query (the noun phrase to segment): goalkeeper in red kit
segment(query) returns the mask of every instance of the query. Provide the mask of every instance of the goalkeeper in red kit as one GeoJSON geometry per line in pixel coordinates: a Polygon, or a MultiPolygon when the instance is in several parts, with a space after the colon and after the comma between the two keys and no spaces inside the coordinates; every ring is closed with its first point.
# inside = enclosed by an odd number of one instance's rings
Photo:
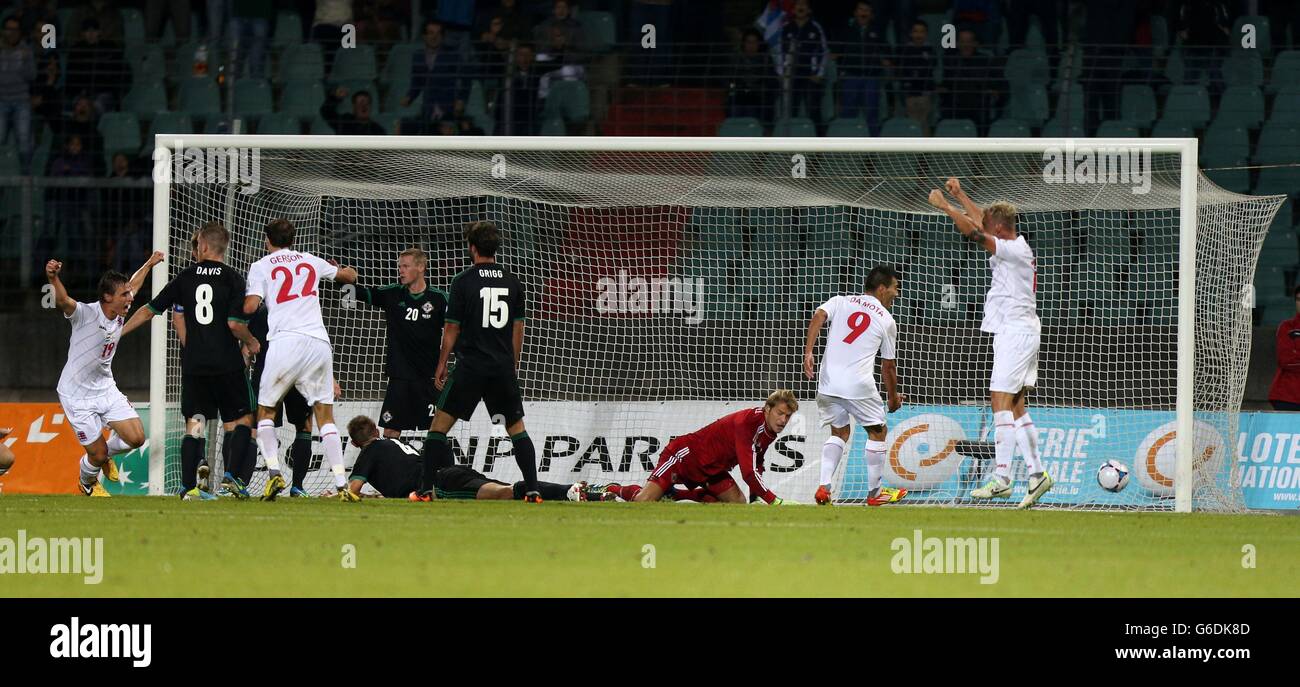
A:
{"type": "Polygon", "coordinates": [[[714,501],[745,504],[746,498],[729,472],[738,466],[752,498],[770,504],[784,503],[763,483],[764,453],[798,409],[798,402],[790,390],[777,390],[768,397],[763,407],[746,409],[725,416],[697,431],[674,439],[663,450],[656,468],[644,487],[609,485],[606,489],[624,500],[642,502],[660,500],[665,494],[680,500],[714,501]]]}

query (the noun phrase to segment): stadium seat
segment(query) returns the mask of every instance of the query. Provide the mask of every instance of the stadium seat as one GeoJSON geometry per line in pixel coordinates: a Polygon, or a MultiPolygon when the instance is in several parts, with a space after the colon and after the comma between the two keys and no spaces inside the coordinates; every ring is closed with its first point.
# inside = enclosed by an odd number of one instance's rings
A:
{"type": "Polygon", "coordinates": [[[968,119],[943,119],[935,126],[934,135],[938,137],[977,137],[977,131],[975,123],[968,119]]]}
{"type": "Polygon", "coordinates": [[[281,112],[300,119],[312,119],[318,117],[320,108],[325,101],[325,93],[323,83],[319,80],[309,80],[305,81],[291,81],[286,83],[281,96],[280,107],[281,112]]]}
{"type": "Polygon", "coordinates": [[[1263,60],[1259,52],[1255,50],[1233,50],[1221,65],[1223,82],[1227,87],[1240,86],[1245,86],[1257,88],[1262,87],[1264,82],[1264,69],[1263,60]]]}
{"type": "Polygon", "coordinates": [[[1292,125],[1300,124],[1300,83],[1282,89],[1274,99],[1272,109],[1268,122],[1292,125]]]}
{"type": "Polygon", "coordinates": [[[884,122],[881,128],[881,136],[886,137],[922,137],[922,130],[919,124],[913,119],[904,117],[894,117],[884,122]]]}
{"type": "MultiPolygon", "coordinates": [[[[191,41],[175,48],[170,79],[175,83],[180,83],[192,77],[196,54],[200,44],[196,41],[191,41]]],[[[208,75],[217,74],[218,67],[222,62],[223,57],[221,51],[218,47],[207,45],[208,75]]]]}
{"type": "Polygon", "coordinates": [[[567,128],[564,119],[558,116],[553,116],[544,119],[540,128],[540,135],[547,136],[563,136],[567,135],[567,128]]]}
{"type": "Polygon", "coordinates": [[[609,12],[589,10],[584,9],[581,14],[581,21],[584,37],[584,48],[589,51],[599,53],[607,52],[612,49],[616,41],[616,23],[613,14],[609,12]]]}
{"type": "Polygon", "coordinates": [[[1172,122],[1161,120],[1152,128],[1151,137],[1156,138],[1190,138],[1194,137],[1194,131],[1190,126],[1182,122],[1172,122]]]}
{"type": "Polygon", "coordinates": [[[392,113],[378,113],[373,116],[374,121],[381,126],[387,135],[398,135],[398,128],[401,118],[400,114],[392,113]]]}
{"type": "Polygon", "coordinates": [[[280,62],[279,81],[286,83],[293,81],[320,80],[324,79],[324,61],[321,46],[315,43],[306,43],[288,46],[281,54],[280,62]]]}
{"type": "Polygon", "coordinates": [[[222,112],[220,93],[214,79],[207,77],[192,77],[181,82],[178,98],[178,111],[202,118],[212,115],[218,115],[222,112]]]}
{"type": "Polygon", "coordinates": [[[989,133],[989,137],[1028,137],[1032,135],[1027,124],[1019,120],[1008,118],[995,120],[990,126],[989,133]]]}
{"type": "Polygon", "coordinates": [[[1054,118],[1044,124],[1041,130],[1041,136],[1047,138],[1080,138],[1086,136],[1085,130],[1081,120],[1071,120],[1067,126],[1066,122],[1058,118],[1054,118]]]}
{"type": "Polygon", "coordinates": [[[1157,102],[1153,89],[1147,85],[1128,84],[1121,89],[1121,119],[1144,129],[1150,128],[1157,118],[1157,102]]]}
{"type": "Polygon", "coordinates": [[[161,81],[136,81],[123,99],[121,110],[134,113],[141,121],[149,121],[156,113],[165,112],[169,109],[166,91],[161,81]]]}
{"type": "Polygon", "coordinates": [[[1123,120],[1107,120],[1100,124],[1096,132],[1096,137],[1109,138],[1137,138],[1141,135],[1136,125],[1130,122],[1123,120]]]}
{"type": "Polygon", "coordinates": [[[800,117],[779,120],[776,124],[774,131],[774,135],[780,137],[816,137],[816,129],[814,124],[811,119],[800,117]]]}
{"type": "Polygon", "coordinates": [[[1007,112],[1008,117],[1019,120],[1032,127],[1040,127],[1049,117],[1050,113],[1046,88],[1040,85],[1030,85],[1019,87],[1013,87],[1007,112]]]}
{"type": "Polygon", "coordinates": [[[1030,49],[1021,48],[1012,51],[1008,57],[1004,70],[1004,75],[1013,91],[1019,87],[1030,86],[1046,86],[1050,77],[1050,70],[1048,61],[1044,52],[1030,49]]]}
{"type": "Polygon", "coordinates": [[[297,117],[283,113],[269,113],[262,116],[258,121],[256,129],[256,134],[267,135],[298,135],[302,133],[301,123],[297,117]]]}
{"type": "Polygon", "coordinates": [[[1250,187],[1250,177],[1249,170],[1243,168],[1249,164],[1250,150],[1249,136],[1246,129],[1229,123],[1221,123],[1217,121],[1207,131],[1201,140],[1199,163],[1209,178],[1222,187],[1233,192],[1244,193],[1248,192],[1250,187]],[[1243,169],[1214,169],[1217,168],[1239,168],[1243,169]]]}
{"type": "Polygon", "coordinates": [[[763,128],[761,123],[755,118],[744,117],[742,118],[728,118],[723,121],[719,127],[717,135],[723,137],[758,137],[763,135],[763,128]]]}
{"type": "Polygon", "coordinates": [[[870,137],[870,132],[864,120],[856,118],[838,118],[831,121],[828,126],[826,135],[829,137],[870,137]]]}
{"type": "Polygon", "coordinates": [[[1256,164],[1264,166],[1260,171],[1254,191],[1257,194],[1285,194],[1294,197],[1300,193],[1300,160],[1300,126],[1292,124],[1269,121],[1262,130],[1257,145],[1254,160],[1256,164]]]}
{"type": "Polygon", "coordinates": [[[151,154],[155,144],[154,137],[159,134],[193,134],[194,130],[192,119],[188,115],[178,112],[164,112],[158,114],[150,124],[147,137],[143,143],[140,154],[147,156],[151,154]]]}
{"type": "Polygon", "coordinates": [[[235,113],[242,117],[256,117],[274,111],[270,84],[265,79],[242,79],[235,82],[233,108],[235,113]]]}
{"type": "MultiPolygon", "coordinates": [[[[1166,62],[1164,74],[1169,83],[1176,86],[1184,84],[1186,73],[1186,67],[1181,48],[1175,47],[1169,54],[1166,62]]],[[[1202,72],[1202,80],[1206,78],[1205,72],[1202,72]]]]}
{"type": "Polygon", "coordinates": [[[1172,123],[1180,123],[1194,129],[1202,128],[1210,121],[1210,103],[1209,96],[1205,88],[1201,86],[1176,86],[1171,88],[1165,102],[1163,115],[1161,120],[1172,123]]]}
{"type": "MultiPolygon", "coordinates": [[[[407,90],[403,84],[395,84],[388,89],[384,102],[383,111],[399,114],[404,117],[415,117],[420,115],[422,107],[422,94],[418,94],[409,104],[403,107],[401,101],[407,90]]],[[[471,101],[466,102],[466,113],[478,123],[477,113],[471,110],[471,101]]],[[[471,97],[473,92],[471,89],[471,97]]]]}
{"type": "Polygon", "coordinates": [[[1235,126],[1242,126],[1248,129],[1257,129],[1263,121],[1265,109],[1263,95],[1257,87],[1243,86],[1235,86],[1226,89],[1220,101],[1219,108],[1214,121],[1218,123],[1231,124],[1235,126]]]}
{"type": "Polygon", "coordinates": [[[127,112],[107,112],[101,116],[97,129],[103,138],[104,156],[106,162],[111,160],[113,154],[117,152],[125,152],[133,157],[142,147],[139,122],[134,114],[127,112]]]}
{"type": "Polygon", "coordinates": [[[302,24],[297,12],[280,10],[277,14],[271,44],[273,48],[279,49],[303,43],[302,24]]]}
{"type": "Polygon", "coordinates": [[[135,8],[120,8],[119,12],[122,20],[122,42],[127,45],[143,44],[146,40],[144,19],[140,10],[135,8]]]}
{"type": "Polygon", "coordinates": [[[1085,94],[1081,85],[1077,83],[1070,83],[1066,85],[1057,85],[1056,103],[1052,118],[1060,120],[1065,119],[1082,125],[1085,120],[1085,94]]]}
{"type": "Polygon", "coordinates": [[[1157,13],[1151,13],[1150,18],[1151,40],[1152,47],[1154,52],[1157,57],[1162,56],[1168,49],[1170,45],[1170,37],[1168,25],[1165,17],[1157,13]]]}
{"type": "Polygon", "coordinates": [[[544,103],[542,114],[543,118],[554,117],[560,117],[569,123],[578,123],[585,122],[590,116],[590,96],[586,83],[576,80],[551,81],[550,88],[544,103]]]}
{"type": "Polygon", "coordinates": [[[378,77],[378,72],[374,46],[366,44],[359,44],[352,48],[345,48],[337,50],[332,64],[329,82],[333,84],[357,81],[375,81],[378,77]]]}
{"type": "Polygon", "coordinates": [[[1252,51],[1256,51],[1267,57],[1271,52],[1270,22],[1268,16],[1250,15],[1243,15],[1238,17],[1234,23],[1230,38],[1231,44],[1240,46],[1244,36],[1243,27],[1248,24],[1254,27],[1255,46],[1252,51]]]}
{"type": "Polygon", "coordinates": [[[124,54],[131,71],[133,83],[139,83],[143,81],[155,81],[160,82],[167,76],[167,63],[163,49],[156,45],[136,43],[128,45],[124,54]]]}
{"type": "Polygon", "coordinates": [[[1274,61],[1269,79],[1268,92],[1275,93],[1300,83],[1300,50],[1286,50],[1279,52],[1274,61]]]}
{"type": "Polygon", "coordinates": [[[337,132],[323,119],[318,115],[310,121],[310,126],[309,133],[312,135],[333,135],[337,132]]]}
{"type": "Polygon", "coordinates": [[[18,151],[14,145],[10,144],[0,144],[0,176],[18,176],[21,172],[20,159],[18,151]]]}
{"type": "Polygon", "coordinates": [[[385,60],[380,82],[386,85],[401,84],[401,90],[405,90],[410,80],[411,67],[414,55],[421,49],[418,45],[409,43],[399,43],[392,46],[385,60]]]}

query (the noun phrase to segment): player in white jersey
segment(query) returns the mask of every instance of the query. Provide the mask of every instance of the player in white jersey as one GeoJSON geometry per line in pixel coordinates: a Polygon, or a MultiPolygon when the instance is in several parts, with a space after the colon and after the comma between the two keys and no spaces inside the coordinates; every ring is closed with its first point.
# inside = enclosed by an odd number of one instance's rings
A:
{"type": "Polygon", "coordinates": [[[334,379],[330,341],[322,319],[318,289],[321,279],[331,279],[337,283],[355,284],[357,277],[356,271],[322,259],[309,253],[292,250],[296,228],[287,219],[276,219],[265,227],[267,254],[249,268],[244,313],[251,316],[265,299],[268,325],[268,350],[258,392],[257,440],[269,472],[263,500],[274,500],[287,485],[280,473],[278,440],[275,425],[276,409],[291,388],[296,388],[313,409],[325,454],[331,466],[340,499],[347,501],[360,501],[348,488],[343,464],[342,445],[333,417],[334,379]]]}
{"type": "Polygon", "coordinates": [[[907,490],[881,486],[887,429],[885,408],[875,382],[875,358],[880,354],[882,375],[888,398],[888,412],[895,412],[907,398],[897,390],[896,348],[897,326],[889,310],[901,289],[896,269],[890,265],[878,265],[867,275],[866,294],[833,297],[817,309],[808,326],[802,367],[809,380],[814,377],[814,347],[824,323],[830,322],[825,353],[820,368],[817,402],[823,426],[831,426],[831,435],[823,446],[820,483],[814,498],[819,505],[827,505],[832,501],[831,482],[850,437],[852,421],[863,425],[868,433],[866,452],[868,471],[868,505],[877,506],[902,500],[907,490]]]}
{"type": "Polygon", "coordinates": [[[972,201],[954,177],[946,182],[947,191],[962,205],[962,210],[954,209],[939,189],[931,190],[929,202],[950,216],[961,234],[990,253],[989,264],[993,273],[991,286],[986,298],[981,330],[993,334],[994,365],[990,385],[990,397],[995,423],[995,472],[985,485],[971,492],[971,497],[980,500],[1008,498],[1012,495],[1012,459],[1018,446],[1029,474],[1028,488],[1019,508],[1029,508],[1055,484],[1045,471],[1037,445],[1037,431],[1026,409],[1026,393],[1036,385],[1041,326],[1036,310],[1036,259],[1025,238],[1016,232],[1016,208],[1008,202],[995,202],[985,211],[972,201]]]}
{"type": "MultiPolygon", "coordinates": [[[[16,457],[13,451],[4,443],[0,443],[0,476],[5,475],[12,467],[16,461],[16,457]]],[[[3,440],[6,436],[12,432],[12,428],[0,428],[0,440],[3,440]]]]}
{"type": "Polygon", "coordinates": [[[111,369],[127,313],[150,270],[164,259],[163,253],[155,251],[141,268],[129,278],[115,271],[106,272],[99,281],[99,299],[94,303],[80,303],[69,297],[59,277],[62,262],[49,260],[46,266],[47,279],[54,289],[56,307],[73,324],[68,356],[57,387],[59,398],[69,423],[87,453],[81,460],[79,485],[83,494],[90,496],[109,496],[98,480],[102,469],[111,481],[116,481],[116,468],[110,456],[127,452],[142,445],[145,439],[142,422],[128,400],[117,388],[111,369]],[[112,430],[106,442],[102,435],[106,426],[112,430]]]}

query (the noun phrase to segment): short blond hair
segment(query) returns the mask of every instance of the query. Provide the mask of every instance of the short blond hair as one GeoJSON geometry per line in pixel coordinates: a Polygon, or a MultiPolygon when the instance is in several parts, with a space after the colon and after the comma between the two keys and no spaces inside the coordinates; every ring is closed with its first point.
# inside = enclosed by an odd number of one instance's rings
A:
{"type": "Polygon", "coordinates": [[[1004,223],[1010,228],[1014,229],[1016,225],[1017,209],[1015,205],[1009,202],[1003,201],[992,203],[985,212],[996,222],[1004,223]]]}
{"type": "Polygon", "coordinates": [[[423,250],[417,247],[411,247],[404,250],[399,254],[399,258],[408,256],[412,257],[417,266],[424,267],[427,263],[427,255],[423,250]]]}
{"type": "Polygon", "coordinates": [[[787,389],[777,389],[766,398],[765,409],[769,409],[774,407],[779,404],[783,403],[790,407],[791,412],[797,412],[799,407],[799,403],[793,392],[787,389]]]}

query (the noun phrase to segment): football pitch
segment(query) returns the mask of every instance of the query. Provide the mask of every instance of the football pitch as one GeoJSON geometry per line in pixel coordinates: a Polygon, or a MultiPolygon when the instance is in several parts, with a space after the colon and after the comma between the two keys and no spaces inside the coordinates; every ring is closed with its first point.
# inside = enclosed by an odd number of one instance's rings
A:
{"type": "Polygon", "coordinates": [[[1290,517],[1200,514],[1075,512],[844,506],[835,508],[603,503],[436,502],[429,504],[374,500],[355,505],[319,500],[185,502],[149,497],[3,496],[0,507],[0,596],[199,596],[1090,596],[1295,596],[1300,590],[1300,520],[1290,517]],[[79,574],[14,574],[4,557],[18,552],[19,529],[28,542],[36,538],[103,538],[102,582],[87,585],[79,574]]]}

